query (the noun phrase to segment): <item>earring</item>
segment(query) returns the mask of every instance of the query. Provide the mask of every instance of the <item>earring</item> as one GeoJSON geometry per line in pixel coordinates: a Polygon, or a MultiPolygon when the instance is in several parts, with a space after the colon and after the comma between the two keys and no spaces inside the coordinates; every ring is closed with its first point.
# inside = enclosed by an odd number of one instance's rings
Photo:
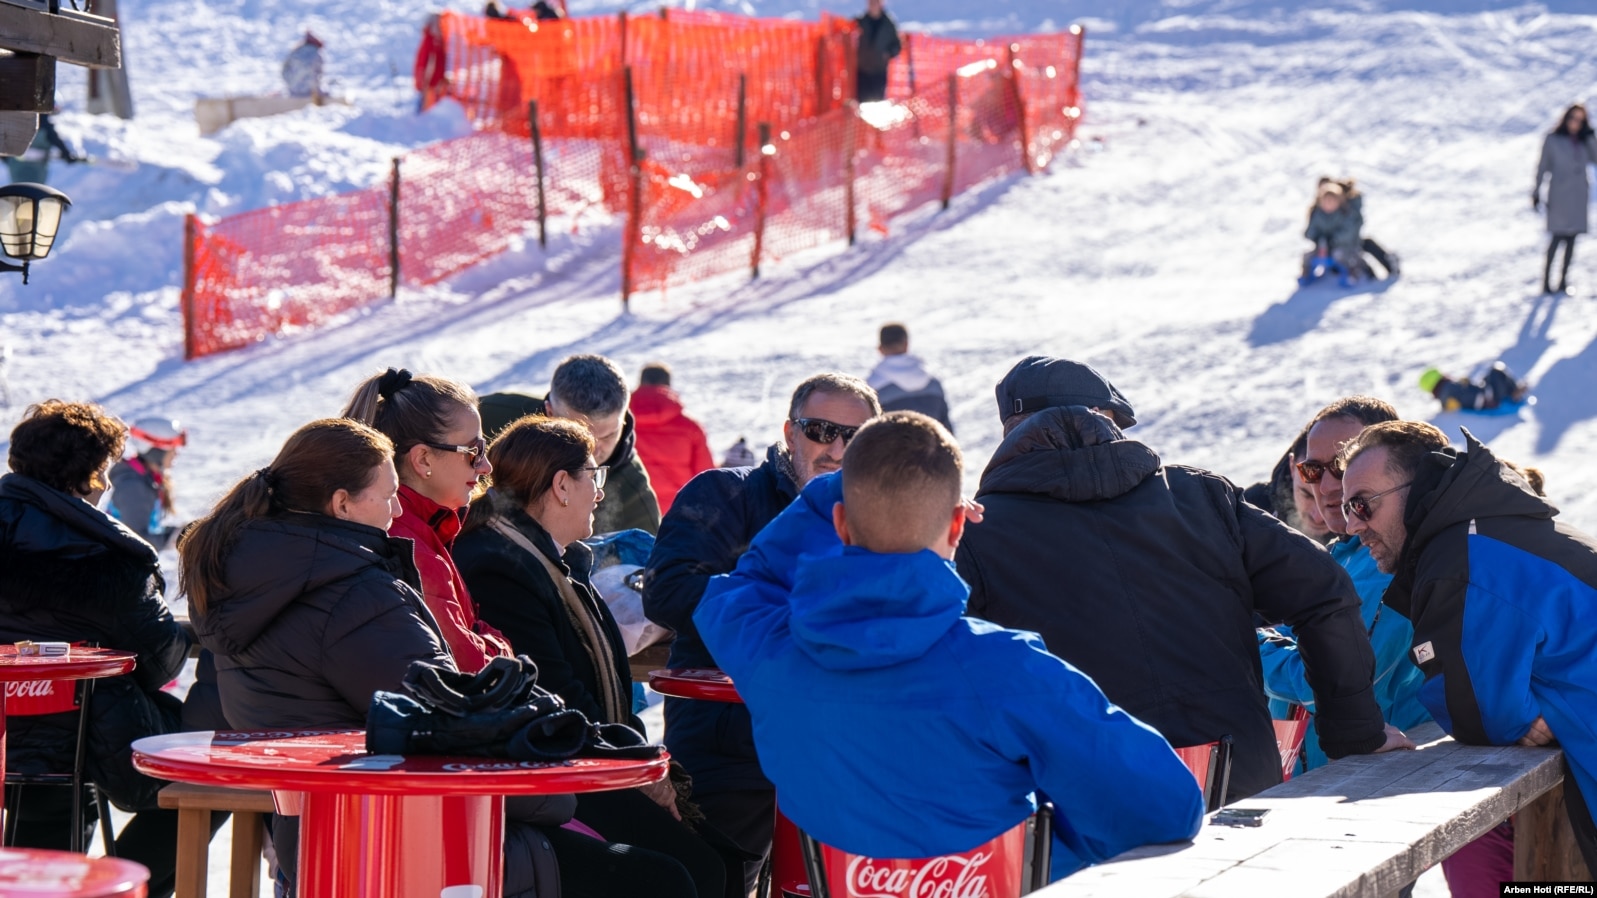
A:
{"type": "Polygon", "coordinates": [[[562,507],[569,507],[569,499],[562,499],[562,507]]]}
{"type": "Polygon", "coordinates": [[[433,473],[429,470],[424,473],[425,478],[426,477],[431,477],[433,473]]]}

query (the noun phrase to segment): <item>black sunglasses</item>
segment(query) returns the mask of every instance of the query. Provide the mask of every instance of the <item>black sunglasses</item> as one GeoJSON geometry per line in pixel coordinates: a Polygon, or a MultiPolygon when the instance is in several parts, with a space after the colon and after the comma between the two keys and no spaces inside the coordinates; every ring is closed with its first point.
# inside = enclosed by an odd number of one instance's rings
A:
{"type": "Polygon", "coordinates": [[[425,442],[428,447],[444,451],[450,451],[467,455],[471,463],[475,464],[486,452],[486,440],[484,436],[480,436],[471,443],[466,445],[459,445],[425,442]]]}
{"type": "Polygon", "coordinates": [[[1341,507],[1344,515],[1350,518],[1355,517],[1364,522],[1369,522],[1373,514],[1371,506],[1372,501],[1412,485],[1412,481],[1365,497],[1354,497],[1343,502],[1341,507]]]}
{"type": "Polygon", "coordinates": [[[861,427],[844,425],[818,418],[798,418],[793,420],[807,439],[820,445],[829,445],[840,437],[845,445],[856,435],[861,427]]]}

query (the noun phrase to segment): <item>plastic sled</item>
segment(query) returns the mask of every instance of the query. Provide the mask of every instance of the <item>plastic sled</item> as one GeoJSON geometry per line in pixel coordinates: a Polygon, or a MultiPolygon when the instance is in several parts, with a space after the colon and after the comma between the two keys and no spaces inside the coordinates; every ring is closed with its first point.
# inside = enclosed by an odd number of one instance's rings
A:
{"type": "Polygon", "coordinates": [[[1345,288],[1351,288],[1353,283],[1345,267],[1332,257],[1328,256],[1317,256],[1312,261],[1309,273],[1298,278],[1297,282],[1300,287],[1307,287],[1333,273],[1337,275],[1338,286],[1345,288]]]}

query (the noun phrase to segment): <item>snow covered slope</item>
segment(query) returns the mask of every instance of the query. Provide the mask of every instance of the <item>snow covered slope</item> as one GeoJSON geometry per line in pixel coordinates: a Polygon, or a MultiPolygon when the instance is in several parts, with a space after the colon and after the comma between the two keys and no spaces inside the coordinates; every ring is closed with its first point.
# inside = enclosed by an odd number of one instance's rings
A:
{"type": "MultiPolygon", "coordinates": [[[[1276,4],[1191,0],[1091,3],[1074,0],[898,1],[893,10],[907,26],[968,36],[1088,23],[1084,148],[1046,176],[993,182],[940,213],[925,209],[847,251],[841,245],[769,266],[759,282],[733,278],[634,299],[632,314],[619,314],[615,232],[562,229],[546,254],[531,246],[335,327],[185,364],[177,308],[182,213],[218,214],[366,185],[380,178],[391,155],[466,127],[449,109],[416,118],[406,85],[423,0],[337,5],[301,0],[124,0],[128,61],[141,117],[130,124],[83,115],[76,71],[63,69],[61,132],[97,156],[138,165],[57,166],[55,183],[74,197],[71,234],[25,289],[16,277],[0,279],[0,338],[11,345],[11,408],[0,410],[0,440],[28,402],[50,396],[92,397],[123,416],[169,413],[189,424],[192,440],[177,469],[181,512],[198,516],[233,479],[262,465],[298,423],[337,412],[358,379],[389,364],[454,375],[482,389],[542,388],[559,359],[577,350],[610,354],[631,372],[654,358],[671,362],[690,411],[705,422],[717,451],[738,437],[775,439],[792,385],[818,369],[868,370],[879,324],[901,319],[948,388],[973,483],[1000,435],[991,388],[1012,362],[1033,351],[1082,358],[1109,374],[1145,422],[1132,432],[1174,461],[1209,466],[1245,483],[1263,476],[1309,414],[1346,392],[1372,392],[1453,432],[1463,423],[1509,457],[1545,468],[1552,497],[1576,524],[1597,530],[1597,468],[1585,459],[1597,433],[1597,298],[1537,296],[1542,227],[1527,202],[1540,138],[1564,105],[1593,91],[1597,19],[1567,2],[1484,11],[1480,2],[1276,4]],[[1293,284],[1308,197],[1318,174],[1355,175],[1367,191],[1367,232],[1403,255],[1403,278],[1350,291],[1293,284]],[[201,139],[190,116],[194,97],[275,86],[278,61],[307,26],[328,41],[328,76],[354,104],[239,124],[201,139]],[[1414,383],[1427,364],[1460,373],[1499,358],[1534,380],[1540,403],[1517,417],[1440,416],[1414,383]]],[[[853,10],[852,1],[754,0],[723,6],[767,16],[853,10]]],[[[1597,291],[1597,255],[1583,244],[1572,279],[1597,291]]],[[[572,2],[577,13],[615,10],[620,4],[572,2]]]]}

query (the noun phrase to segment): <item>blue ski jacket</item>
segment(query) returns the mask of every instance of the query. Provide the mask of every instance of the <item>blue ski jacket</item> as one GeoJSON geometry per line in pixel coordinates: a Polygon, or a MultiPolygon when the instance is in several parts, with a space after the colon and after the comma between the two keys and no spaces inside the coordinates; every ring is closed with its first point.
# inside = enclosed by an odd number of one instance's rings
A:
{"type": "Polygon", "coordinates": [[[831,524],[831,509],[841,498],[840,476],[819,477],[757,537],[732,574],[713,578],[694,617],[698,633],[737,686],[751,713],[761,766],[776,785],[783,811],[821,842],[875,858],[927,857],[969,850],[1009,830],[1032,813],[1039,790],[1056,804],[1053,879],[1142,844],[1189,840],[1202,822],[1202,798],[1193,777],[1158,733],[1110,703],[1087,676],[1045,650],[1040,637],[963,616],[968,589],[950,564],[930,551],[886,556],[841,544],[831,524]]]}
{"type": "MultiPolygon", "coordinates": [[[[1386,722],[1404,730],[1432,719],[1418,697],[1425,676],[1409,657],[1414,628],[1407,618],[1393,609],[1382,606],[1382,598],[1393,576],[1380,572],[1372,556],[1356,537],[1347,537],[1329,545],[1330,554],[1349,574],[1360,598],[1362,619],[1376,657],[1374,696],[1386,722]]],[[[1313,712],[1316,704],[1291,627],[1282,626],[1260,632],[1260,650],[1266,694],[1271,698],[1271,712],[1280,719],[1291,704],[1301,704],[1313,712]]],[[[1305,770],[1325,765],[1328,759],[1312,726],[1305,739],[1302,759],[1305,770]]]]}
{"type": "Polygon", "coordinates": [[[1385,602],[1411,618],[1415,631],[1412,655],[1426,678],[1419,695],[1440,725],[1463,744],[1509,745],[1524,736],[1539,715],[1544,718],[1561,745],[1575,781],[1588,804],[1597,796],[1597,539],[1553,519],[1558,512],[1466,430],[1466,450],[1447,466],[1442,453],[1433,454],[1442,464],[1425,468],[1416,479],[1405,508],[1406,540],[1385,602]]]}

